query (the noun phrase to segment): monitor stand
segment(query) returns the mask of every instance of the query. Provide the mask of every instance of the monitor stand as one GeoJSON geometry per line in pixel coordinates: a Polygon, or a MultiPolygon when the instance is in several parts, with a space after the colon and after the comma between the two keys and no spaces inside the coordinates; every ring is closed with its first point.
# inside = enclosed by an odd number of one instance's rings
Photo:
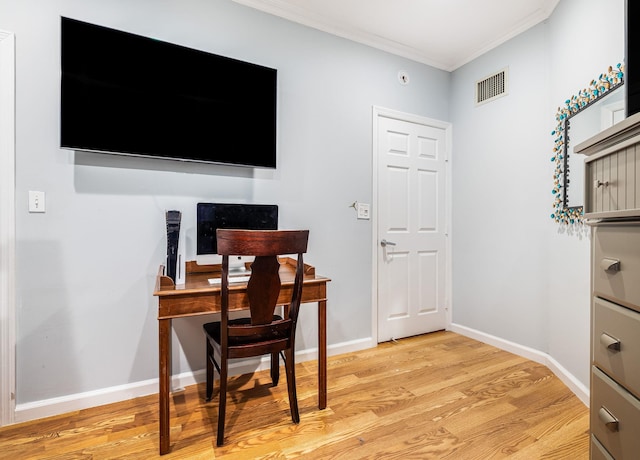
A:
{"type": "MultiPolygon", "coordinates": [[[[229,276],[244,276],[250,274],[250,270],[245,268],[247,262],[252,262],[255,257],[247,256],[229,256],[229,276]]],[[[222,262],[222,256],[215,254],[210,254],[206,255],[197,255],[195,260],[197,265],[201,266],[206,265],[220,265],[222,262]]]]}
{"type": "Polygon", "coordinates": [[[253,257],[239,256],[229,256],[229,265],[228,276],[245,276],[250,274],[250,270],[246,268],[246,262],[252,262],[254,258],[253,257]]]}

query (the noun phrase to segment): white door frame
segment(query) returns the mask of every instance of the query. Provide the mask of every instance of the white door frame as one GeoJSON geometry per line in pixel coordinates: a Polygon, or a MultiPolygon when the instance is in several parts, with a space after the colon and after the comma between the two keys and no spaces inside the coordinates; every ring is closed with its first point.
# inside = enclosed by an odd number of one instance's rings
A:
{"type": "Polygon", "coordinates": [[[15,305],[15,37],[13,33],[0,30],[0,426],[13,423],[15,419],[15,342],[16,338],[15,305]]]}
{"type": "Polygon", "coordinates": [[[378,230],[378,212],[379,208],[378,193],[378,171],[379,167],[378,154],[378,121],[380,117],[390,118],[402,121],[426,125],[440,128],[446,130],[447,148],[446,155],[447,161],[445,174],[446,186],[445,198],[446,216],[446,249],[448,256],[446,267],[446,288],[445,297],[446,319],[446,328],[449,329],[452,321],[451,297],[452,269],[451,234],[451,196],[452,190],[451,177],[452,163],[451,158],[452,146],[452,124],[417,115],[402,112],[373,105],[372,116],[372,244],[372,328],[371,332],[374,344],[378,344],[378,291],[377,287],[379,239],[378,230]]]}

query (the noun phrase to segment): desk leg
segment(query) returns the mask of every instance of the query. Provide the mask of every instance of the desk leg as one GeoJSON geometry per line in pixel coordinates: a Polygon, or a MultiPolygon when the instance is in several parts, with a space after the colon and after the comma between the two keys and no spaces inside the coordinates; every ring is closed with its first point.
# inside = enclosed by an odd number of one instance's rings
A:
{"type": "Polygon", "coordinates": [[[171,366],[171,319],[159,319],[159,413],[160,455],[168,453],[170,449],[170,388],[171,366]]]}
{"type": "Polygon", "coordinates": [[[327,348],[326,325],[326,300],[318,302],[318,377],[319,401],[318,406],[321,410],[326,408],[327,402],[327,348]]]}

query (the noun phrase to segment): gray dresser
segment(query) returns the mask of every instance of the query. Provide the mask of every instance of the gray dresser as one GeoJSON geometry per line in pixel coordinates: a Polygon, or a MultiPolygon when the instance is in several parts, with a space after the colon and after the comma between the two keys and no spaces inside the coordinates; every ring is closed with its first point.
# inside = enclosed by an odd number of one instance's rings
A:
{"type": "Polygon", "coordinates": [[[585,166],[585,220],[591,227],[591,358],[590,421],[592,459],[640,459],[640,114],[636,114],[577,146],[574,151],[587,155],[585,166]]]}

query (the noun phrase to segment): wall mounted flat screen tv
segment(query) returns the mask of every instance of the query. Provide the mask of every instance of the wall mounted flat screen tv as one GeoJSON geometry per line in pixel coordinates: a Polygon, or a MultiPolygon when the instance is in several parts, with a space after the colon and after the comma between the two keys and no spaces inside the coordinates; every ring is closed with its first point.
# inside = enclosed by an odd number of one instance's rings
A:
{"type": "Polygon", "coordinates": [[[626,101],[626,116],[628,117],[636,113],[640,112],[640,29],[637,25],[633,26],[634,22],[640,13],[640,3],[636,0],[627,0],[625,4],[625,75],[626,101]]]}
{"type": "Polygon", "coordinates": [[[62,17],[61,22],[61,148],[149,157],[272,168],[276,168],[276,124],[277,70],[270,68],[80,21],[62,17]]]}

